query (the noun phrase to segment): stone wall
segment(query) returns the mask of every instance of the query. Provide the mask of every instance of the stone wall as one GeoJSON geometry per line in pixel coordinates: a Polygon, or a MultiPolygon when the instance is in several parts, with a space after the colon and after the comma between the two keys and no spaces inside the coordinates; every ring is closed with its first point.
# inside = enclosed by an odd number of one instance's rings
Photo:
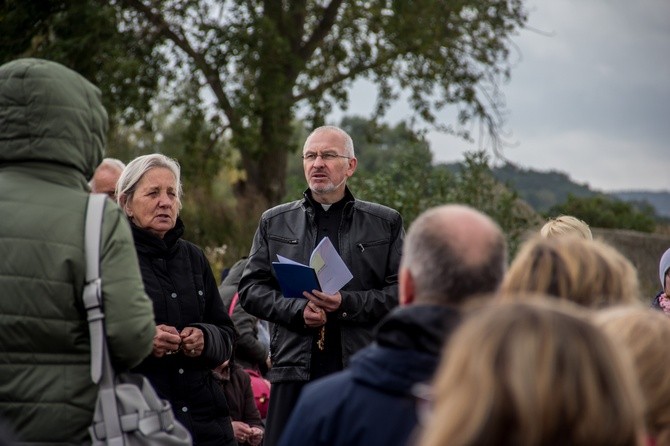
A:
{"type": "Polygon", "coordinates": [[[594,238],[602,239],[619,250],[636,266],[641,287],[642,297],[645,302],[650,302],[651,298],[657,294],[661,287],[659,279],[658,269],[659,261],[662,255],[670,246],[670,235],[650,234],[627,230],[619,230],[592,228],[594,238]]]}

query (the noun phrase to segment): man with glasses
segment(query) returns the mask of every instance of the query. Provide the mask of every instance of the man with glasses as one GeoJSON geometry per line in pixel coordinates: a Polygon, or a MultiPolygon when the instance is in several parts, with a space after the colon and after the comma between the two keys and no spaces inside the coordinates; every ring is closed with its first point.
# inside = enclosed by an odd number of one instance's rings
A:
{"type": "Polygon", "coordinates": [[[271,348],[272,367],[268,374],[272,387],[264,446],[274,446],[278,441],[303,386],[308,382],[346,368],[352,355],[372,341],[372,329],[398,302],[397,276],[404,236],[403,222],[399,212],[385,206],[356,199],[346,185],[346,180],[354,174],[357,165],[352,138],[344,131],[331,125],[314,129],[305,142],[302,154],[304,172],[308,187],[302,199],[277,206],[263,213],[255,235],[247,264],[239,285],[240,302],[246,311],[272,323],[271,348]],[[272,269],[272,263],[279,255],[307,265],[312,251],[324,237],[328,237],[354,276],[339,292],[328,294],[316,290],[299,298],[284,298],[272,269]]]}

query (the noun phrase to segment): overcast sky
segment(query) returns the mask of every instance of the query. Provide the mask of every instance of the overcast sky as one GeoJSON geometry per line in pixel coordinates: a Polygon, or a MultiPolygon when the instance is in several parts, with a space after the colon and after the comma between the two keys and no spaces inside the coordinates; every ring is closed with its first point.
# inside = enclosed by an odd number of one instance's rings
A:
{"type": "MultiPolygon", "coordinates": [[[[602,191],[627,190],[670,190],[670,0],[528,0],[529,28],[542,31],[522,30],[514,39],[520,50],[511,60],[518,60],[513,69],[510,83],[503,86],[509,113],[506,129],[515,145],[504,150],[505,156],[517,165],[543,171],[554,170],[566,173],[572,180],[602,191]]],[[[479,147],[432,131],[429,136],[436,161],[461,161],[463,152],[479,147]]],[[[354,86],[347,114],[369,115],[371,109],[370,86],[358,81],[354,86]]],[[[391,124],[411,118],[411,110],[402,102],[391,109],[387,119],[391,124]]],[[[341,115],[335,111],[333,118],[341,115]]]]}

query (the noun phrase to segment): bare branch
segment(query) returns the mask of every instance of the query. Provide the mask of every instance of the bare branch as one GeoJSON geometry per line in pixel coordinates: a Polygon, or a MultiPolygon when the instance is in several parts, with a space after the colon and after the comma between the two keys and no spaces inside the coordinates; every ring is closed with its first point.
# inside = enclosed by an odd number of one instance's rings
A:
{"type": "Polygon", "coordinates": [[[339,9],[343,2],[343,0],[332,0],[324,10],[324,13],[319,23],[309,38],[301,48],[298,55],[303,62],[306,62],[313,54],[325,37],[326,37],[333,26],[339,9]]]}
{"type": "Polygon", "coordinates": [[[171,25],[159,14],[153,11],[151,7],[146,5],[140,0],[120,0],[127,6],[134,9],[140,13],[157,29],[158,33],[171,41],[191,58],[196,67],[201,71],[205,78],[207,83],[219,102],[229,122],[231,128],[235,129],[239,127],[240,121],[228,97],[225,92],[218,72],[216,68],[207,63],[203,54],[195,50],[179,27],[176,27],[180,32],[175,31],[171,25]]]}
{"type": "Polygon", "coordinates": [[[353,67],[345,73],[340,73],[337,75],[320,83],[315,87],[301,93],[293,96],[294,103],[295,102],[315,96],[320,96],[330,88],[340,83],[349,79],[353,79],[366,72],[381,66],[395,57],[389,54],[388,56],[378,58],[367,64],[363,63],[353,67]]]}

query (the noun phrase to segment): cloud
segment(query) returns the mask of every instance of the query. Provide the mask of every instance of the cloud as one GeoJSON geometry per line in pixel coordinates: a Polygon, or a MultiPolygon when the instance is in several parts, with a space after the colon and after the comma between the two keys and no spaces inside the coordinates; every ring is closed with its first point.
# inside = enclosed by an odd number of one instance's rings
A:
{"type": "MultiPolygon", "coordinates": [[[[515,40],[522,57],[513,71],[511,82],[503,88],[510,113],[507,128],[516,147],[505,149],[505,156],[525,167],[563,171],[576,181],[601,190],[642,189],[669,190],[670,184],[670,77],[670,2],[662,0],[643,0],[638,2],[595,0],[584,2],[572,0],[554,0],[550,2],[538,0],[530,3],[530,29],[523,30],[515,40]]],[[[436,159],[454,158],[452,149],[466,150],[474,148],[454,141],[445,148],[444,139],[435,133],[430,133],[436,159]]]]}
{"type": "MultiPolygon", "coordinates": [[[[514,146],[505,149],[505,156],[523,167],[566,172],[573,180],[600,190],[670,190],[670,1],[664,0],[550,0],[528,1],[530,26],[513,39],[519,51],[512,54],[513,67],[510,82],[502,87],[509,112],[506,129],[514,146]]],[[[461,160],[463,152],[478,149],[478,143],[472,144],[435,132],[427,134],[437,161],[461,160]]],[[[374,89],[362,80],[352,86],[351,102],[347,114],[369,115],[374,99],[374,89]]],[[[388,121],[393,123],[412,118],[412,109],[401,100],[389,112],[388,121]]],[[[453,110],[439,115],[448,122],[453,122],[453,110]]]]}

